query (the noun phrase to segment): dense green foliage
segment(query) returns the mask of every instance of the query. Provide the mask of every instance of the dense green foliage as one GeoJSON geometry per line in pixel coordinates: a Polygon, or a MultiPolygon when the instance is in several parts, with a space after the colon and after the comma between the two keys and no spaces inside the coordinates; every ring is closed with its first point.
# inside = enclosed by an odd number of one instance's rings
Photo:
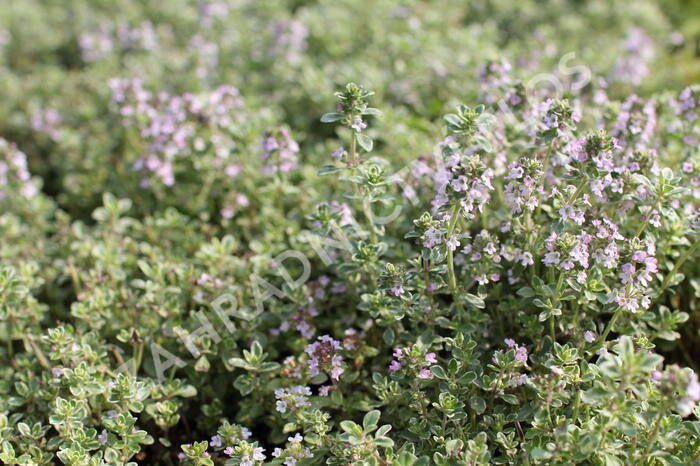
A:
{"type": "Polygon", "coordinates": [[[494,0],[467,2],[444,0],[8,0],[0,11],[0,460],[4,464],[372,465],[547,464],[700,464],[699,300],[700,296],[700,85],[700,25],[695,2],[638,0],[494,0]]]}

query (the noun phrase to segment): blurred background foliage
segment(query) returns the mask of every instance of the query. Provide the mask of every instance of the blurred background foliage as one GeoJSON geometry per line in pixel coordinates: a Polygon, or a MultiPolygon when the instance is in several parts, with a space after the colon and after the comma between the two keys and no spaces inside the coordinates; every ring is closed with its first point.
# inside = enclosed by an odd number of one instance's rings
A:
{"type": "Polygon", "coordinates": [[[577,63],[584,63],[597,75],[608,76],[611,96],[634,92],[644,95],[662,87],[678,89],[697,81],[700,74],[700,3],[690,0],[659,1],[593,0],[456,1],[337,0],[207,1],[193,0],[7,0],[0,12],[0,136],[14,142],[29,156],[31,172],[44,178],[44,190],[58,200],[60,206],[75,217],[87,219],[105,191],[119,193],[130,173],[114,173],[114,151],[124,145],[124,131],[108,131],[119,124],[110,110],[110,78],[141,78],[145,87],[175,94],[204,92],[224,83],[238,88],[245,100],[247,113],[263,124],[280,120],[289,125],[304,149],[301,155],[305,160],[325,156],[323,142],[333,131],[319,124],[317,116],[332,104],[332,95],[340,83],[357,80],[377,91],[376,106],[390,110],[379,131],[389,130],[382,149],[394,160],[405,161],[431,146],[432,138],[420,139],[456,101],[475,102],[479,100],[478,67],[493,60],[507,60],[523,78],[554,69],[561,56],[574,51],[577,63]],[[634,87],[626,76],[615,76],[616,66],[625,55],[644,54],[654,72],[636,73],[643,79],[634,87]],[[53,134],[36,121],[49,110],[60,117],[53,134]]]}

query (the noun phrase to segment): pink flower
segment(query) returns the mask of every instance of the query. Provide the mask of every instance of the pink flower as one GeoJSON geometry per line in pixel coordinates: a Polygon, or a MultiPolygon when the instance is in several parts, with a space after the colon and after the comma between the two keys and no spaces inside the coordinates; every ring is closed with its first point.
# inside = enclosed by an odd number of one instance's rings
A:
{"type": "Polygon", "coordinates": [[[460,244],[459,240],[455,237],[454,236],[449,239],[448,239],[446,243],[449,248],[453,251],[455,251],[460,244]]]}
{"type": "Polygon", "coordinates": [[[352,128],[359,133],[360,132],[367,127],[367,123],[363,121],[361,117],[359,116],[355,116],[351,125],[352,128]]]}

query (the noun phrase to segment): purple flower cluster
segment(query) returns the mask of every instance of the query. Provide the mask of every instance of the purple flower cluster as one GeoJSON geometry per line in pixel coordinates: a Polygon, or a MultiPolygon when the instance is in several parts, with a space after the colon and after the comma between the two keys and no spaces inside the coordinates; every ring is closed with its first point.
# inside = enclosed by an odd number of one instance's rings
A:
{"type": "Polygon", "coordinates": [[[694,371],[690,376],[686,389],[686,394],[678,403],[678,409],[684,415],[689,415],[692,411],[696,404],[696,403],[700,401],[700,383],[697,375],[694,371]]]}
{"type": "Polygon", "coordinates": [[[279,172],[287,172],[297,167],[298,163],[296,154],[299,152],[299,146],[285,127],[278,127],[268,131],[263,138],[261,146],[262,151],[261,155],[266,164],[263,169],[263,173],[268,174],[279,172]]]}
{"type": "Polygon", "coordinates": [[[557,234],[556,232],[552,232],[545,240],[545,247],[547,252],[544,255],[542,261],[545,266],[550,267],[556,267],[562,271],[571,272],[577,267],[579,272],[577,276],[578,283],[584,283],[587,276],[585,271],[589,266],[589,253],[588,249],[593,237],[586,232],[582,232],[578,235],[574,235],[570,233],[557,234]]]}
{"type": "Polygon", "coordinates": [[[285,466],[292,466],[296,465],[298,461],[307,458],[312,458],[313,456],[310,449],[302,445],[303,437],[298,433],[291,437],[288,438],[289,445],[285,449],[275,448],[272,454],[273,457],[282,459],[285,466]]]}
{"type": "Polygon", "coordinates": [[[652,143],[652,139],[655,133],[657,123],[656,112],[657,105],[655,99],[650,99],[645,102],[640,98],[633,94],[624,101],[621,105],[615,122],[610,132],[611,136],[615,137],[619,142],[623,146],[640,150],[651,148],[652,143]]]}
{"type": "Polygon", "coordinates": [[[529,378],[527,374],[519,374],[515,375],[508,381],[507,386],[510,387],[517,387],[526,384],[529,380],[529,378]]]}
{"type": "Polygon", "coordinates": [[[463,269],[468,272],[472,279],[480,285],[485,285],[491,282],[498,282],[500,279],[501,262],[502,256],[498,238],[491,234],[486,230],[482,230],[474,239],[471,243],[467,243],[461,251],[464,255],[458,255],[455,261],[458,265],[463,265],[463,269]]]}
{"type": "Polygon", "coordinates": [[[573,127],[580,119],[580,115],[578,111],[571,107],[567,100],[563,100],[545,99],[535,107],[536,111],[540,116],[540,122],[545,131],[550,130],[556,130],[554,134],[566,134],[568,129],[573,127]]]}
{"type": "Polygon", "coordinates": [[[700,384],[697,373],[689,369],[682,369],[676,365],[667,366],[666,371],[658,370],[651,371],[651,381],[662,391],[670,395],[676,399],[676,407],[681,416],[685,417],[690,415],[700,400],[700,384]]]}
{"type": "Polygon", "coordinates": [[[511,75],[512,67],[508,60],[502,59],[497,61],[490,61],[478,67],[477,72],[477,77],[480,83],[480,89],[479,100],[490,105],[496,103],[499,98],[499,93],[493,91],[497,89],[510,86],[513,82],[511,75]]]}
{"type": "Polygon", "coordinates": [[[152,50],[157,46],[158,40],[155,28],[150,21],[145,21],[137,26],[133,26],[127,23],[122,23],[116,26],[104,24],[100,25],[91,31],[86,32],[81,35],[78,40],[83,60],[90,62],[98,61],[111,55],[115,49],[119,49],[125,52],[130,52],[138,50],[152,50]]]}
{"type": "MultiPolygon", "coordinates": [[[[250,205],[250,202],[247,196],[241,193],[233,193],[225,202],[224,207],[220,210],[220,214],[224,219],[228,219],[232,218],[236,215],[237,209],[246,207],[250,205]]],[[[231,172],[227,174],[231,177],[231,172]]]]}
{"type": "Polygon", "coordinates": [[[314,320],[319,314],[317,306],[322,304],[323,301],[329,296],[329,292],[334,292],[329,277],[325,275],[321,275],[317,280],[310,281],[304,289],[304,301],[297,306],[295,312],[288,318],[284,319],[278,327],[270,330],[271,335],[279,335],[292,329],[296,329],[305,339],[312,339],[316,332],[314,320]]]}
{"type": "Polygon", "coordinates": [[[290,21],[276,21],[272,23],[270,27],[272,35],[272,46],[270,52],[270,56],[282,59],[286,63],[295,66],[299,65],[302,61],[304,53],[307,48],[307,39],[309,32],[308,28],[303,22],[296,20],[290,21]]]}
{"type": "Polygon", "coordinates": [[[526,157],[508,164],[508,174],[504,179],[509,181],[504,188],[504,199],[511,206],[511,211],[515,214],[523,212],[525,208],[531,212],[535,210],[543,193],[543,188],[541,184],[542,174],[541,166],[534,158],[526,157]]]}
{"type": "MultiPolygon", "coordinates": [[[[583,166],[587,168],[591,166],[599,173],[593,173],[598,176],[600,171],[605,176],[616,170],[615,159],[615,155],[620,149],[618,141],[601,131],[570,141],[564,149],[564,153],[568,155],[568,163],[573,165],[576,168],[583,166]]],[[[616,191],[622,190],[620,185],[616,191]]]]}
{"type": "Polygon", "coordinates": [[[162,91],[156,95],[144,89],[142,82],[137,79],[112,79],[109,84],[112,90],[112,100],[128,127],[136,128],[144,146],[145,154],[134,163],[134,170],[144,174],[140,184],[146,188],[155,179],[167,186],[175,185],[175,163],[178,158],[186,158],[197,154],[212,153],[211,165],[232,178],[240,174],[241,166],[232,157],[235,146],[231,133],[242,105],[242,100],[237,89],[230,86],[221,86],[212,92],[197,96],[187,93],[176,97],[162,91]]]}
{"type": "Polygon", "coordinates": [[[49,138],[55,142],[59,142],[64,138],[60,126],[63,121],[63,119],[60,113],[54,109],[44,109],[42,110],[38,110],[33,113],[31,119],[31,126],[34,131],[46,134],[49,138]]]}
{"type": "Polygon", "coordinates": [[[526,363],[528,359],[528,352],[527,348],[523,345],[523,346],[519,345],[512,339],[509,338],[504,340],[504,342],[507,346],[515,351],[515,360],[520,361],[526,363]]]}
{"type": "Polygon", "coordinates": [[[669,126],[669,131],[683,135],[683,142],[688,145],[697,146],[700,140],[700,127],[697,123],[700,111],[700,85],[696,84],[685,88],[679,95],[677,99],[672,99],[670,103],[674,113],[679,117],[669,126]]]}
{"type": "Polygon", "coordinates": [[[304,386],[298,385],[288,388],[282,388],[275,390],[274,394],[277,400],[276,405],[276,410],[281,413],[292,412],[300,408],[311,406],[311,404],[308,400],[308,397],[312,395],[311,388],[304,386]]]}
{"type": "Polygon", "coordinates": [[[650,72],[649,65],[655,55],[654,43],[652,39],[643,29],[634,27],[630,29],[623,44],[623,52],[615,62],[613,71],[612,78],[617,81],[631,84],[635,86],[640,85],[643,79],[648,76],[650,72]]]}
{"type": "Polygon", "coordinates": [[[15,144],[0,138],[0,200],[8,198],[12,192],[16,192],[28,199],[35,197],[38,193],[39,187],[36,181],[32,179],[28,168],[26,155],[17,148],[15,144]]]}
{"type": "Polygon", "coordinates": [[[622,264],[618,273],[621,285],[611,290],[608,296],[621,307],[632,312],[636,312],[641,308],[648,309],[651,303],[651,298],[646,294],[649,283],[653,280],[653,275],[658,272],[657,260],[655,257],[655,244],[649,240],[646,244],[646,249],[637,249],[632,252],[629,261],[622,264]]]}
{"type": "Polygon", "coordinates": [[[293,324],[294,327],[305,339],[312,339],[316,331],[313,325],[313,321],[314,317],[318,316],[318,311],[315,305],[312,303],[305,306],[299,306],[296,313],[292,315],[290,319],[282,322],[279,327],[271,330],[270,333],[274,335],[279,335],[280,333],[287,332],[293,324]]]}
{"type": "Polygon", "coordinates": [[[393,355],[394,359],[390,362],[389,369],[390,372],[398,372],[405,366],[411,368],[410,372],[422,379],[429,379],[433,376],[429,366],[439,363],[435,353],[431,352],[420,356],[420,351],[414,346],[413,348],[395,348],[393,355]]]}
{"type": "Polygon", "coordinates": [[[462,152],[453,136],[449,136],[442,144],[445,160],[440,169],[436,171],[434,178],[437,194],[432,202],[435,212],[452,201],[460,203],[462,213],[468,218],[472,218],[478,213],[482,212],[485,205],[490,198],[490,193],[494,188],[492,182],[494,175],[493,171],[482,162],[481,157],[472,153],[479,149],[477,145],[462,152]]]}
{"type": "Polygon", "coordinates": [[[339,353],[342,348],[340,342],[327,335],[319,337],[317,341],[307,346],[305,351],[310,357],[309,363],[310,375],[313,377],[318,376],[322,370],[327,373],[333,381],[338,381],[340,376],[344,371],[343,364],[343,358],[339,353]]]}
{"type": "Polygon", "coordinates": [[[678,98],[671,101],[671,103],[676,114],[680,116],[690,124],[698,119],[698,115],[697,111],[700,106],[700,86],[697,85],[687,87],[680,93],[678,98]]]}
{"type": "MultiPolygon", "coordinates": [[[[240,456],[239,466],[255,466],[256,462],[263,461],[267,458],[264,454],[264,449],[261,447],[253,447],[240,456]]],[[[234,453],[232,450],[230,453],[234,453]]],[[[226,453],[226,449],[224,452],[226,453]]]]}

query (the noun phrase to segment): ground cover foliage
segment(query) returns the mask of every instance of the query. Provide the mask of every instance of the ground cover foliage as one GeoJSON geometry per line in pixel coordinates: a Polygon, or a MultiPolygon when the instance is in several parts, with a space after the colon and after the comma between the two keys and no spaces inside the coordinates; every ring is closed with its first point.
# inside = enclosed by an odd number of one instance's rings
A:
{"type": "Polygon", "coordinates": [[[700,462],[699,314],[700,176],[700,25],[695,2],[609,1],[228,0],[8,0],[0,16],[0,462],[19,465],[183,464],[188,465],[420,465],[503,464],[686,465],[700,462]]]}

